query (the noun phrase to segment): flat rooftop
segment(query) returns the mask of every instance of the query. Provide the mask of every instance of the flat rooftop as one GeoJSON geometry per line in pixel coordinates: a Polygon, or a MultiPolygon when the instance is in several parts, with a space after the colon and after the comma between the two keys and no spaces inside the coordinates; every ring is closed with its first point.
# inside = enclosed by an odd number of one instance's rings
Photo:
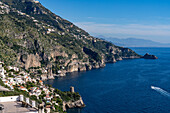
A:
{"type": "MultiPolygon", "coordinates": [[[[27,107],[29,108],[22,107],[22,103],[20,102],[0,102],[0,104],[3,104],[4,105],[4,109],[2,113],[38,113],[38,111],[33,108],[27,107]]],[[[1,113],[1,110],[0,112],[1,113]]]]}

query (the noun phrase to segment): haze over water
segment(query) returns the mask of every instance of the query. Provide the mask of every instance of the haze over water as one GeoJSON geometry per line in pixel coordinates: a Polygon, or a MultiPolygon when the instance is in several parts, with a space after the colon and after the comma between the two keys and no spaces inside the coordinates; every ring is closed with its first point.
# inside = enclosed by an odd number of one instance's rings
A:
{"type": "Polygon", "coordinates": [[[139,54],[143,55],[147,52],[156,55],[159,59],[155,60],[137,59],[120,61],[116,63],[109,63],[105,68],[97,69],[85,72],[75,73],[68,74],[68,76],[60,78],[56,78],[55,80],[49,80],[45,82],[63,91],[68,91],[70,86],[75,86],[75,91],[80,93],[86,105],[86,107],[82,109],[74,109],[68,110],[68,113],[127,113],[170,113],[170,96],[168,95],[170,92],[170,48],[131,48],[139,54]],[[158,90],[151,89],[151,86],[156,86],[162,89],[157,91],[158,90]],[[165,96],[163,93],[164,91],[168,93],[165,96]]]}

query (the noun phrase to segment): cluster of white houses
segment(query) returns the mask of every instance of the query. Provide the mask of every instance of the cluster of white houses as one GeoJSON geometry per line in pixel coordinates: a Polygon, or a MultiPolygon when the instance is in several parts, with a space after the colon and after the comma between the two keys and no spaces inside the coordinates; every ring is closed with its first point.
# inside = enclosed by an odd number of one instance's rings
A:
{"type": "MultiPolygon", "coordinates": [[[[27,73],[23,72],[21,72],[19,73],[19,68],[10,66],[7,66],[6,69],[7,69],[6,71],[3,66],[5,64],[2,62],[0,62],[0,77],[6,86],[7,85],[11,90],[15,89],[12,87],[15,85],[19,85],[24,84],[28,81],[32,81],[31,82],[34,80],[30,78],[27,73]],[[14,72],[18,72],[20,75],[20,76],[15,75],[14,72]],[[10,74],[12,76],[14,77],[9,77],[8,75],[10,74]],[[7,71],[7,70],[12,72],[7,73],[7,71]],[[22,75],[24,76],[21,76],[22,75]]],[[[19,89],[27,91],[26,88],[21,88],[19,89]]],[[[34,81],[36,81],[35,79],[34,81]]]]}
{"type": "MultiPolygon", "coordinates": [[[[10,66],[4,68],[4,63],[2,62],[0,62],[0,78],[3,82],[4,84],[10,88],[10,90],[14,90],[14,86],[17,86],[19,90],[22,90],[28,92],[30,96],[35,95],[39,100],[39,97],[42,93],[46,95],[44,98],[45,99],[47,103],[52,103],[50,104],[55,103],[53,104],[58,105],[58,102],[57,104],[55,100],[55,102],[51,102],[51,101],[53,97],[57,97],[62,98],[57,94],[53,95],[55,94],[53,93],[55,89],[54,88],[50,88],[44,85],[42,80],[38,79],[40,78],[33,79],[35,78],[31,78],[29,74],[23,71],[20,71],[19,68],[10,66]],[[25,87],[24,87],[27,82],[36,83],[34,84],[38,83],[39,85],[34,86],[36,87],[31,87],[28,89],[25,87]],[[17,75],[13,74],[17,72],[18,73],[17,75]],[[9,77],[9,76],[10,73],[10,76],[13,76],[11,77],[9,77]],[[10,71],[11,70],[13,71],[10,71]]],[[[47,106],[48,108],[47,108],[49,112],[49,107],[50,106],[47,106]]]]}
{"type": "MultiPolygon", "coordinates": [[[[20,68],[9,66],[7,67],[8,71],[13,70],[12,72],[7,73],[7,70],[5,70],[3,65],[5,64],[2,62],[0,62],[0,77],[5,85],[6,85],[12,90],[14,90],[14,87],[12,87],[18,85],[18,89],[25,91],[27,91],[31,97],[31,95],[34,95],[38,97],[40,94],[41,96],[41,92],[44,91],[46,95],[47,96],[43,98],[49,101],[54,96],[49,96],[50,92],[48,87],[47,89],[47,86],[43,85],[43,81],[38,78],[36,79],[30,77],[28,73],[22,71],[21,73],[19,69],[20,68]],[[23,85],[27,83],[28,82],[38,83],[37,82],[41,85],[34,87],[32,87],[28,89],[23,85]],[[19,74],[20,75],[16,75],[13,73],[18,72],[19,74]],[[14,77],[9,77],[9,73],[14,77]]],[[[51,88],[52,92],[54,91],[54,88],[51,88]]],[[[57,96],[59,96],[58,94],[57,96]]]]}

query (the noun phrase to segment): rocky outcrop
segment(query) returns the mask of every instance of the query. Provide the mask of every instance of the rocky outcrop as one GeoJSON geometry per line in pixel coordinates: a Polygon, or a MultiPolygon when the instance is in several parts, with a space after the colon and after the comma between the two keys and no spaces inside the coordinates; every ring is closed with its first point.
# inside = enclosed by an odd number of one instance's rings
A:
{"type": "Polygon", "coordinates": [[[67,69],[67,72],[74,72],[78,71],[78,67],[79,67],[78,63],[74,63],[74,62],[70,64],[67,69]]]}
{"type": "Polygon", "coordinates": [[[48,79],[55,79],[54,75],[50,75],[50,77],[48,74],[48,79]]]}
{"type": "Polygon", "coordinates": [[[41,76],[41,80],[45,81],[46,79],[47,81],[48,77],[46,74],[42,74],[41,76]]]}
{"type": "Polygon", "coordinates": [[[31,54],[29,55],[25,55],[25,59],[23,55],[21,58],[21,59],[25,64],[25,69],[27,69],[31,67],[41,67],[40,58],[38,54],[34,55],[35,54],[31,54]]]}
{"type": "Polygon", "coordinates": [[[9,6],[5,4],[2,2],[0,2],[0,14],[4,14],[7,13],[7,15],[10,11],[10,10],[9,6]]]}
{"type": "Polygon", "coordinates": [[[151,55],[148,53],[147,53],[142,57],[145,59],[157,59],[159,58],[154,55],[151,55]]]}
{"type": "Polygon", "coordinates": [[[69,109],[76,108],[80,108],[85,107],[85,105],[82,99],[82,97],[80,97],[80,99],[74,102],[71,101],[67,102],[63,102],[63,110],[66,111],[67,107],[69,109]]]}
{"type": "Polygon", "coordinates": [[[86,64],[81,64],[80,66],[79,64],[78,71],[81,71],[79,72],[84,71],[88,70],[86,66],[86,64]]]}

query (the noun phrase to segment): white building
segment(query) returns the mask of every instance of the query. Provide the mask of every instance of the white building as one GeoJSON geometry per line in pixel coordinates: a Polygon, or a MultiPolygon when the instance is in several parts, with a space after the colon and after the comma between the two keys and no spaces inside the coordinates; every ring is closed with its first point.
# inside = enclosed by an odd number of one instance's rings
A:
{"type": "Polygon", "coordinates": [[[14,88],[12,84],[9,85],[9,86],[11,90],[14,90],[14,88]]]}
{"type": "Polygon", "coordinates": [[[19,72],[19,68],[10,66],[8,66],[7,69],[9,70],[13,70],[17,72],[19,72]]]}
{"type": "Polygon", "coordinates": [[[28,91],[25,87],[21,86],[17,89],[19,89],[23,91],[27,91],[28,93],[28,91]]]}
{"type": "Polygon", "coordinates": [[[37,91],[36,89],[36,96],[42,95],[41,94],[42,91],[38,89],[37,91]]]}
{"type": "Polygon", "coordinates": [[[44,94],[49,94],[50,92],[47,88],[43,88],[43,91],[46,93],[44,94]]]}
{"type": "Polygon", "coordinates": [[[43,73],[47,73],[47,70],[43,69],[42,72],[43,73]]]}
{"type": "Polygon", "coordinates": [[[9,81],[5,80],[7,81],[3,81],[5,85],[7,85],[8,87],[9,81]]]}
{"type": "Polygon", "coordinates": [[[0,64],[0,77],[5,78],[6,77],[5,72],[6,72],[2,66],[2,64],[0,64]]]}
{"type": "Polygon", "coordinates": [[[35,80],[33,77],[32,82],[36,83],[37,82],[36,79],[35,80]]]}
{"type": "Polygon", "coordinates": [[[18,84],[25,84],[25,80],[24,82],[21,77],[18,77],[14,78],[14,79],[17,85],[18,84]]]}
{"type": "Polygon", "coordinates": [[[8,77],[8,81],[11,83],[14,82],[14,78],[8,77]]]}
{"type": "Polygon", "coordinates": [[[51,29],[49,28],[47,32],[47,34],[51,34],[50,33],[55,31],[55,29],[51,29]]]}

